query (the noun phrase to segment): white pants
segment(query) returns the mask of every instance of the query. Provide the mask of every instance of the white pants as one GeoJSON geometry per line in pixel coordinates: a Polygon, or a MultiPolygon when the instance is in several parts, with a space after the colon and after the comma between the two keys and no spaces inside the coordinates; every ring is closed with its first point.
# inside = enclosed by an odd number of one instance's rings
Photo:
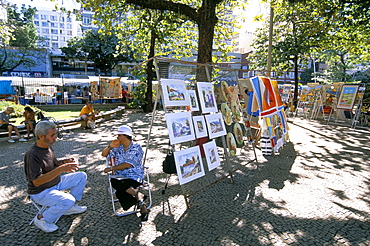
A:
{"type": "Polygon", "coordinates": [[[61,180],[58,184],[43,191],[37,194],[30,195],[31,199],[32,199],[37,203],[41,205],[45,205],[49,207],[46,211],[43,212],[43,216],[46,221],[51,223],[60,217],[74,205],[76,201],[81,201],[87,178],[86,172],[75,172],[67,174],[61,176],[61,180]],[[67,193],[61,190],[65,190],[70,188],[70,193],[67,193]]]}

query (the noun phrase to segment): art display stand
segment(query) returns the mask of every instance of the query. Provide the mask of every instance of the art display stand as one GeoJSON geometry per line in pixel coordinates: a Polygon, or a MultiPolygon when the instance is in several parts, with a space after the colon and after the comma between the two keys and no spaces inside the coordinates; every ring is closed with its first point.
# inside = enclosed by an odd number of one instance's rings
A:
{"type": "MultiPolygon", "coordinates": [[[[229,154],[229,147],[226,140],[225,135],[221,135],[216,137],[221,141],[221,146],[223,150],[223,156],[220,155],[220,161],[222,158],[222,165],[219,166],[226,171],[227,175],[222,172],[217,172],[217,169],[213,171],[210,170],[206,173],[203,169],[203,174],[205,178],[203,176],[187,182],[183,176],[179,177],[180,186],[186,203],[186,206],[189,207],[189,197],[197,193],[226,178],[230,177],[231,183],[234,183],[234,172],[238,169],[233,169],[229,154]],[[197,182],[203,179],[205,180],[202,184],[197,182]],[[214,175],[216,171],[218,175],[214,175]]],[[[166,98],[164,93],[168,93],[168,91],[164,92],[163,87],[164,85],[167,89],[166,84],[168,79],[161,79],[160,76],[158,63],[161,61],[183,63],[194,65],[196,69],[200,67],[205,67],[209,81],[212,81],[208,69],[212,65],[187,62],[166,58],[158,57],[154,57],[140,64],[132,69],[133,69],[153,59],[158,81],[158,86],[156,93],[153,112],[150,124],[150,127],[147,139],[147,147],[144,154],[144,165],[146,158],[148,149],[150,148],[150,143],[154,121],[157,116],[157,110],[159,102],[159,98],[161,97],[166,117],[166,121],[168,128],[174,126],[177,120],[176,117],[171,117],[176,114],[183,115],[190,115],[189,107],[183,106],[170,106],[171,110],[166,103],[166,98]],[[171,125],[168,119],[172,119],[174,121],[171,125]]],[[[184,152],[192,150],[192,148],[202,145],[203,150],[205,145],[205,144],[194,145],[195,140],[187,140],[184,136],[184,140],[180,142],[170,143],[171,147],[175,155],[175,159],[177,158],[176,154],[179,155],[184,152]]],[[[202,114],[199,115],[204,117],[207,123],[207,130],[212,124],[211,120],[215,117],[215,122],[222,122],[217,119],[221,113],[212,113],[210,114],[202,110],[202,114]],[[207,121],[211,118],[210,123],[207,121]]],[[[247,164],[258,160],[253,143],[252,147],[254,154],[254,159],[249,160],[247,164]]],[[[173,129],[169,130],[170,140],[174,138],[173,134],[174,130],[173,129]]],[[[177,172],[186,168],[185,164],[180,168],[177,163],[177,172]]],[[[207,156],[207,152],[205,150],[204,152],[206,156],[201,158],[203,163],[207,156]]],[[[208,84],[212,87],[212,82],[203,82],[206,86],[208,84]]],[[[172,83],[177,86],[176,81],[173,80],[172,83]]],[[[207,136],[211,139],[216,139],[215,137],[207,136]]],[[[243,142],[248,141],[243,136],[243,142]]],[[[231,68],[229,72],[234,72],[231,68]]],[[[199,86],[199,82],[195,84],[199,86]]],[[[212,140],[206,144],[213,142],[212,140]]]]}

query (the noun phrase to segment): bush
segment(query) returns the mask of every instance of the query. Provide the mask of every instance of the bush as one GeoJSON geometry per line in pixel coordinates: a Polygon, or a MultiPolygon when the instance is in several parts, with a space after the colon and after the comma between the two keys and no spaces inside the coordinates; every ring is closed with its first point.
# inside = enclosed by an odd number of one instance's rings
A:
{"type": "MultiPolygon", "coordinates": [[[[13,107],[15,112],[11,115],[14,117],[19,117],[23,116],[24,110],[24,106],[20,104],[15,104],[14,102],[6,101],[0,101],[0,111],[2,111],[6,109],[8,106],[13,107]]],[[[25,106],[30,106],[35,112],[38,111],[43,111],[36,107],[28,105],[25,106]]]]}

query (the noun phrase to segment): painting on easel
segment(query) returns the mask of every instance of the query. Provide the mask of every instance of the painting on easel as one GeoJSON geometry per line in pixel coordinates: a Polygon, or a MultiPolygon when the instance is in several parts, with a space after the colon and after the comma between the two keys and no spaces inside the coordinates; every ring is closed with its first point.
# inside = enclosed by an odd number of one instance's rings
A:
{"type": "Polygon", "coordinates": [[[343,85],[340,97],[338,103],[337,108],[340,109],[344,109],[351,110],[353,107],[356,97],[359,86],[357,85],[343,85]]]}

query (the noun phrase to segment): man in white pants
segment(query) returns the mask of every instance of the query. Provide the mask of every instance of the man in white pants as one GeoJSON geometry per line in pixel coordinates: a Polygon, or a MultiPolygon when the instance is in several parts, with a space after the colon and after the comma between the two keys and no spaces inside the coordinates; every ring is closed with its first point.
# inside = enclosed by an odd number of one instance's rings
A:
{"type": "Polygon", "coordinates": [[[74,162],[73,158],[61,160],[57,160],[51,147],[55,142],[57,137],[56,132],[56,127],[53,122],[45,121],[40,121],[35,128],[35,133],[37,140],[35,144],[26,152],[24,160],[25,172],[28,183],[28,193],[33,201],[39,204],[50,207],[42,213],[38,215],[34,222],[37,227],[46,232],[53,232],[59,228],[54,222],[63,215],[68,215],[82,213],[86,211],[87,207],[83,206],[77,206],[76,201],[81,201],[87,178],[86,173],[82,172],[77,172],[78,168],[78,164],[74,162]],[[70,193],[63,192],[67,189],[70,189],[70,193]],[[65,172],[69,174],[60,175],[65,172]]]}

